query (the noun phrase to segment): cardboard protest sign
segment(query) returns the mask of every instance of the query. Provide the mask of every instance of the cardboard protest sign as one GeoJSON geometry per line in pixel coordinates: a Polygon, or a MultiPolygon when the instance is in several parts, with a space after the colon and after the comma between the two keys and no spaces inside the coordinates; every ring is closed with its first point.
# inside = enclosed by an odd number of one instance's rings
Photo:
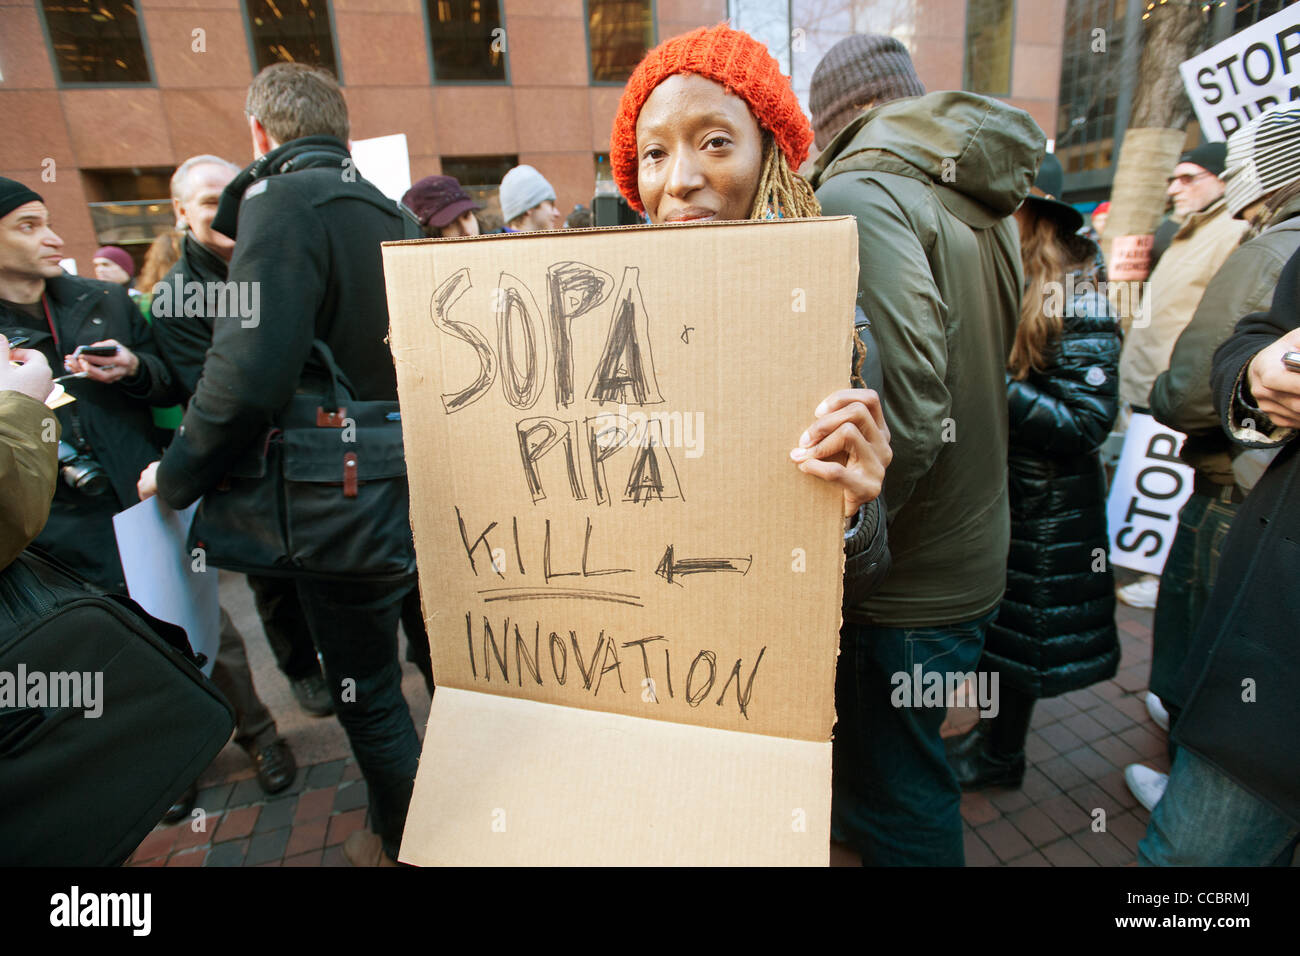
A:
{"type": "Polygon", "coordinates": [[[384,258],[424,608],[437,686],[401,855],[413,863],[826,863],[828,854],[830,746],[843,565],[840,491],[798,471],[788,456],[821,399],[849,383],[857,264],[855,223],[841,218],[603,229],[386,244],[384,258]]]}
{"type": "Polygon", "coordinates": [[[1150,261],[1154,245],[1154,234],[1135,234],[1115,237],[1111,245],[1109,269],[1109,278],[1114,281],[1133,281],[1146,279],[1151,271],[1150,261]]]}
{"type": "Polygon", "coordinates": [[[1300,5],[1289,5],[1277,13],[1239,32],[1222,42],[1180,64],[1181,75],[1204,135],[1211,141],[1222,141],[1271,106],[1300,99],[1300,5]]]}
{"type": "Polygon", "coordinates": [[[1160,424],[1149,414],[1133,414],[1109,494],[1107,507],[1110,542],[1110,557],[1113,564],[1149,574],[1160,575],[1178,526],[1178,514],[1192,492],[1194,471],[1177,456],[1186,436],[1160,424]]]}

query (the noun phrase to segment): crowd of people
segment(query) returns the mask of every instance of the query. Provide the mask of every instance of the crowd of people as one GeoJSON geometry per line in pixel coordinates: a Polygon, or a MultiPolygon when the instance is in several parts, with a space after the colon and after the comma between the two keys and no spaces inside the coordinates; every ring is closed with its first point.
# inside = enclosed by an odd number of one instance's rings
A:
{"type": "MultiPolygon", "coordinates": [[[[962,865],[961,790],[1021,786],[1034,702],[1111,678],[1119,665],[1115,577],[1108,561],[1103,441],[1138,413],[1188,434],[1182,455],[1197,476],[1162,575],[1120,589],[1120,599],[1155,607],[1150,709],[1170,728],[1171,774],[1131,766],[1126,779],[1154,815],[1138,856],[1143,863],[1288,863],[1300,837],[1296,752],[1285,718],[1300,675],[1294,632],[1296,430],[1300,423],[1300,108],[1274,107],[1222,144],[1203,144],[1183,155],[1169,177],[1176,225],[1145,290],[1144,322],[1128,324],[1103,292],[1105,209],[1090,224],[1062,198],[1063,171],[1028,113],[972,92],[925,90],[903,45],[888,36],[854,35],[834,46],[814,71],[808,118],[774,58],[751,36],[721,25],[672,38],[649,52],[627,82],[611,132],[610,165],[622,197],[650,223],[851,215],[858,222],[859,273],[854,357],[841,388],[810,413],[792,465],[841,491],[846,522],[844,612],[835,690],[832,835],[872,865],[962,865]],[[999,672],[1000,710],[964,736],[944,738],[945,707],[896,707],[891,676],[918,667],[925,673],[999,672]],[[1246,704],[1242,678],[1261,684],[1246,704]]],[[[350,122],[339,86],[326,71],[288,62],[263,69],[248,90],[246,111],[254,161],[246,167],[210,154],[185,160],[170,181],[178,230],[154,242],[134,291],[132,257],[111,246],[95,252],[95,280],[65,274],[49,208],[28,185],[0,178],[0,403],[1,561],[33,542],[101,588],[124,589],[112,515],[151,495],[180,510],[220,487],[313,374],[318,346],[326,346],[359,401],[397,401],[380,255],[383,241],[563,229],[556,191],[537,168],[517,165],[500,182],[501,227],[484,229],[481,206],[449,175],[420,179],[396,205],[362,177],[346,176],[350,122]],[[161,307],[153,289],[174,280],[255,285],[264,322],[161,307]],[[58,409],[59,442],[38,438],[55,369],[76,402],[58,409]]],[[[413,579],[353,581],[249,574],[258,612],[279,666],[304,711],[340,720],[370,791],[369,827],[349,837],[343,851],[354,865],[395,864],[420,748],[400,683],[398,623],[432,694],[428,641],[413,579]]],[[[241,635],[224,611],[214,680],[237,711],[237,735],[268,794],[293,781],[295,759],[253,686],[241,635]]],[[[590,211],[579,206],[567,224],[590,225],[590,211]]],[[[192,787],[167,816],[187,816],[192,787]]]]}

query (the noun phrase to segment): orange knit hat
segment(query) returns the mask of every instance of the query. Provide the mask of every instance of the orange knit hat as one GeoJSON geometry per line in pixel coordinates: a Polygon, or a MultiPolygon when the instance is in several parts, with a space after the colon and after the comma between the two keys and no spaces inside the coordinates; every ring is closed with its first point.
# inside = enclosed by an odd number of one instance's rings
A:
{"type": "Polygon", "coordinates": [[[610,158],[614,180],[631,206],[644,213],[638,190],[636,125],[641,109],[652,91],[667,77],[684,73],[696,74],[718,83],[745,101],[761,127],[771,133],[794,171],[806,160],[814,135],[788,80],[766,48],[748,34],[732,29],[723,23],[711,28],[700,28],[665,41],[646,55],[628,80],[612,130],[610,158]]]}

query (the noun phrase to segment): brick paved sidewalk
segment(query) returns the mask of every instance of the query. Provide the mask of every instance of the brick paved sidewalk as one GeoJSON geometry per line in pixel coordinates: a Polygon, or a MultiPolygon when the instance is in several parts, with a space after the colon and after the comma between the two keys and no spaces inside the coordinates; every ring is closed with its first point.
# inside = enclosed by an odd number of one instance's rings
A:
{"type": "MultiPolygon", "coordinates": [[[[963,797],[967,864],[971,866],[1121,866],[1132,864],[1150,816],[1130,794],[1123,780],[1123,767],[1137,761],[1167,773],[1165,734],[1149,720],[1143,701],[1149,671],[1151,613],[1120,605],[1117,613],[1122,649],[1120,669],[1113,680],[1037,704],[1026,750],[1029,765],[1022,789],[984,791],[963,797]],[[1093,829],[1097,809],[1105,810],[1105,830],[1093,829]]],[[[231,744],[202,777],[198,803],[206,818],[156,828],[137,849],[128,865],[166,866],[344,866],[341,842],[364,823],[367,792],[336,719],[310,719],[298,711],[272,660],[242,578],[222,574],[222,602],[244,632],[257,686],[298,758],[300,769],[293,786],[280,795],[264,796],[243,753],[231,744]]],[[[403,687],[422,739],[429,698],[415,669],[405,664],[403,687]]],[[[856,864],[853,853],[835,847],[832,864],[856,864]]]]}

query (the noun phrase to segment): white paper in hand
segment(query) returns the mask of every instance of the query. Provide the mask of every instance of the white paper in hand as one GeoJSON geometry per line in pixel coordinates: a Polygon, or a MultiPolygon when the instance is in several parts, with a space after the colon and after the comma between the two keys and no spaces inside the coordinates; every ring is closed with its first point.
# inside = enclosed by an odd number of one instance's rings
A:
{"type": "Polygon", "coordinates": [[[206,655],[205,674],[210,676],[219,646],[220,613],[218,591],[218,571],[190,553],[186,546],[187,534],[196,505],[177,513],[154,496],[114,516],[114,525],[122,564],[130,596],[153,616],[185,629],[194,652],[206,655]]]}

